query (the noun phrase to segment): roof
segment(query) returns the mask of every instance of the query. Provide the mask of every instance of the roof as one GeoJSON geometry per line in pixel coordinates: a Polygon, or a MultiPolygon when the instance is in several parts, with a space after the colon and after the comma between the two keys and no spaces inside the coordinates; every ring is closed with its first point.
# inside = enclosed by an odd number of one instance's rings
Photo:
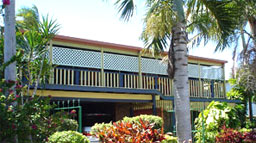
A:
{"type": "MultiPolygon", "coordinates": [[[[143,48],[141,47],[125,45],[113,43],[107,42],[98,41],[94,40],[85,39],[72,37],[68,36],[60,35],[56,35],[53,40],[56,41],[64,42],[68,42],[78,44],[89,45],[93,46],[97,46],[106,48],[110,48],[115,49],[129,51],[135,52],[139,52],[143,50],[143,48]]],[[[227,61],[215,59],[210,58],[206,58],[197,56],[189,55],[189,60],[195,60],[208,62],[224,64],[228,62],[227,61]]]]}

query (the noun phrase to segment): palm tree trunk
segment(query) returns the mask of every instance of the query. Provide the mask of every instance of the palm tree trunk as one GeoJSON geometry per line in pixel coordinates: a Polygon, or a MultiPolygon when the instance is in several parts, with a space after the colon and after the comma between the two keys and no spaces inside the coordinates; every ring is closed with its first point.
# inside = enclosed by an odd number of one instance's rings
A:
{"type": "MultiPolygon", "coordinates": [[[[15,0],[10,0],[10,4],[5,6],[4,24],[4,61],[5,63],[11,60],[12,57],[16,55],[16,42],[15,21],[15,0]]],[[[16,81],[16,62],[12,63],[5,68],[5,71],[4,76],[6,80],[16,81]]],[[[18,137],[16,134],[12,142],[18,143],[18,137]]],[[[6,93],[7,95],[8,97],[8,93],[6,93]]],[[[14,87],[13,90],[15,90],[14,87]]]]}
{"type": "Polygon", "coordinates": [[[255,50],[256,48],[256,19],[254,17],[250,17],[248,21],[249,21],[249,23],[252,35],[254,39],[253,40],[255,50]]]}
{"type": "MultiPolygon", "coordinates": [[[[184,15],[183,1],[181,0],[175,0],[173,1],[174,5],[173,6],[175,11],[177,12],[178,20],[177,24],[173,26],[172,31],[172,42],[173,58],[173,68],[174,90],[174,100],[176,124],[177,133],[178,141],[180,143],[189,143],[192,138],[191,133],[191,127],[190,106],[189,94],[188,75],[188,58],[187,43],[188,39],[187,38],[187,34],[185,30],[186,26],[185,13],[184,15]]],[[[168,72],[170,71],[169,69],[168,72]]]]}
{"type": "MultiPolygon", "coordinates": [[[[15,24],[15,0],[10,0],[10,5],[6,5],[5,9],[4,24],[4,61],[5,63],[9,61],[10,61],[11,58],[16,55],[16,43],[15,24]]],[[[15,81],[16,79],[16,62],[14,62],[6,67],[5,72],[5,79],[15,81]]]]}
{"type": "Polygon", "coordinates": [[[187,143],[191,138],[191,127],[190,106],[189,95],[188,74],[188,65],[187,36],[185,30],[185,24],[181,22],[180,22],[175,26],[173,27],[172,32],[172,41],[174,61],[174,99],[175,113],[177,132],[178,139],[179,143],[184,143],[184,141],[187,143]]]}

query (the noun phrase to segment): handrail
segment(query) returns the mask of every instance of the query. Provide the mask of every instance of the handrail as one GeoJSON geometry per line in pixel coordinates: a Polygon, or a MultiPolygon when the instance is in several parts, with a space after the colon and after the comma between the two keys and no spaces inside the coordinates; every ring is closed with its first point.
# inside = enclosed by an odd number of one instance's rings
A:
{"type": "MultiPolygon", "coordinates": [[[[157,75],[149,74],[151,75],[143,74],[140,77],[138,73],[123,72],[119,71],[103,71],[91,69],[84,68],[64,67],[55,67],[52,77],[49,83],[53,85],[70,85],[75,86],[75,85],[95,87],[113,88],[114,89],[118,88],[131,89],[136,89],[152,90],[157,91],[161,94],[163,99],[169,99],[173,94],[173,81],[166,76],[161,75],[157,75]]],[[[189,87],[190,97],[201,98],[221,98],[225,99],[223,81],[209,80],[205,79],[201,80],[194,78],[189,78],[189,87]]]]}

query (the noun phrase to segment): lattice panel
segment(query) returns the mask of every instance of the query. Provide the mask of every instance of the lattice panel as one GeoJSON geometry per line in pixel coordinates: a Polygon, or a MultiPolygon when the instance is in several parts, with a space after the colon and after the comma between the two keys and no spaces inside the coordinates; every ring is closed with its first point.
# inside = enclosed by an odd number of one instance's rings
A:
{"type": "Polygon", "coordinates": [[[199,69],[198,65],[190,64],[188,64],[188,71],[189,77],[199,78],[199,69]]]}
{"type": "Polygon", "coordinates": [[[101,68],[101,53],[99,52],[88,51],[82,50],[73,49],[57,47],[53,47],[53,64],[69,66],[87,67],[94,68],[101,68]]]}
{"type": "Polygon", "coordinates": [[[167,75],[167,64],[161,62],[161,60],[152,59],[142,58],[141,57],[141,61],[142,73],[147,73],[156,74],[167,75]]]}
{"type": "Polygon", "coordinates": [[[212,79],[223,79],[223,75],[222,68],[220,67],[216,67],[204,66],[200,66],[200,70],[201,78],[212,79]]]}
{"type": "Polygon", "coordinates": [[[112,70],[125,71],[134,72],[138,72],[138,58],[136,57],[120,55],[114,54],[104,53],[104,69],[112,70]]]}

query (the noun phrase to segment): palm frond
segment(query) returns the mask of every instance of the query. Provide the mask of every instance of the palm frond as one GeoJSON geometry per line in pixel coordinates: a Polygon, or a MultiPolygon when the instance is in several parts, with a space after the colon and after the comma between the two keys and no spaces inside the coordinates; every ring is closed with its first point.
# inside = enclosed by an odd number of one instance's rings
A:
{"type": "MultiPolygon", "coordinates": [[[[216,50],[222,50],[226,47],[228,47],[231,42],[233,42],[236,29],[238,29],[239,21],[241,14],[239,11],[240,7],[237,2],[229,0],[194,0],[187,0],[187,7],[188,5],[186,16],[189,20],[191,23],[189,29],[197,30],[201,34],[200,38],[205,40],[205,45],[209,40],[213,40],[217,42],[216,50]]],[[[198,40],[199,42],[202,40],[198,40]]]]}
{"type": "Polygon", "coordinates": [[[128,21],[133,15],[136,7],[134,1],[135,0],[117,0],[115,4],[118,8],[118,12],[121,13],[121,19],[125,19],[123,20],[128,21]]]}
{"type": "Polygon", "coordinates": [[[157,0],[153,2],[151,2],[151,5],[147,5],[150,7],[144,20],[145,21],[145,25],[141,38],[144,42],[146,48],[151,49],[153,55],[160,53],[162,51],[167,50],[168,46],[168,43],[170,39],[172,26],[175,22],[176,18],[176,15],[172,8],[172,4],[170,0],[157,0]]]}
{"type": "Polygon", "coordinates": [[[33,28],[39,28],[37,27],[40,20],[39,17],[39,12],[36,6],[35,5],[31,8],[25,7],[20,9],[17,14],[16,16],[19,17],[23,18],[21,19],[16,21],[18,27],[20,27],[25,30],[33,28]]]}
{"type": "Polygon", "coordinates": [[[60,26],[57,22],[56,20],[50,19],[49,18],[48,14],[46,17],[42,17],[42,22],[39,23],[40,27],[40,31],[45,39],[52,39],[58,32],[60,28],[60,26]]]}

